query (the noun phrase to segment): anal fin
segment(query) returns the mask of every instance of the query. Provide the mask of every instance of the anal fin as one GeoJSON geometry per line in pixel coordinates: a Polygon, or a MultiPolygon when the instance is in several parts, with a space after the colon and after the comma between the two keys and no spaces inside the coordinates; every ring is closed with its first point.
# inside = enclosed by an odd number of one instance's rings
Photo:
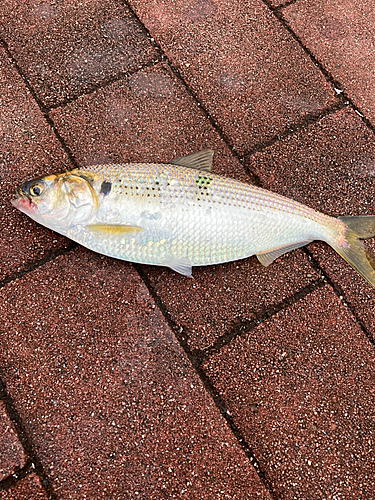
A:
{"type": "Polygon", "coordinates": [[[177,258],[170,257],[161,262],[161,266],[165,266],[170,268],[178,273],[188,277],[193,278],[192,273],[192,266],[191,261],[187,258],[175,259],[177,258]]]}
{"type": "Polygon", "coordinates": [[[308,240],[304,241],[295,243],[268,251],[263,253],[256,254],[259,261],[263,266],[267,266],[271,264],[275,260],[279,257],[293,250],[305,246],[313,240],[308,240]]]}

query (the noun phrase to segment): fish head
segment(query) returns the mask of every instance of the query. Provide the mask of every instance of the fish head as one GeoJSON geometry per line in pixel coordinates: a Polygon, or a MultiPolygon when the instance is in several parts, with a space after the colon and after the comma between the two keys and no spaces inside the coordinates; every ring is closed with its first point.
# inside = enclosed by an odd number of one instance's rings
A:
{"type": "Polygon", "coordinates": [[[90,220],[97,208],[98,204],[98,200],[95,191],[92,186],[92,179],[87,175],[83,175],[73,171],[39,177],[25,182],[16,190],[16,198],[11,201],[12,205],[36,221],[50,228],[64,233],[73,224],[82,224],[90,220]]]}

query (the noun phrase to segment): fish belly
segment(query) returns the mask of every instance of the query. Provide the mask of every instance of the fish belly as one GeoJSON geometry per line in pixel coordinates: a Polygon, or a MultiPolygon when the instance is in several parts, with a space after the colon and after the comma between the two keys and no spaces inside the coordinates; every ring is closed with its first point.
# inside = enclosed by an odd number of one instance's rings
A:
{"type": "MultiPolygon", "coordinates": [[[[256,209],[210,204],[199,204],[184,203],[168,205],[147,203],[139,204],[133,203],[116,211],[121,215],[116,218],[116,224],[124,224],[143,229],[141,231],[110,235],[106,234],[93,234],[89,229],[82,227],[71,228],[68,237],[97,252],[116,258],[144,264],[163,265],[167,262],[186,260],[193,266],[198,266],[232,261],[293,244],[302,241],[325,238],[325,231],[322,225],[305,217],[275,210],[264,211],[256,209]]],[[[93,222],[98,223],[108,222],[113,223],[112,219],[100,217],[93,222]]]]}

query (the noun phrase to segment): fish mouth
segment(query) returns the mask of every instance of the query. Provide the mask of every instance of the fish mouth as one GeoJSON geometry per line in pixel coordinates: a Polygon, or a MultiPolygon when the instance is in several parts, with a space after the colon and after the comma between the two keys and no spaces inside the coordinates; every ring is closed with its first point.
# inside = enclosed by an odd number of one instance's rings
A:
{"type": "Polygon", "coordinates": [[[16,196],[15,198],[11,200],[11,203],[14,207],[27,214],[34,213],[37,207],[36,206],[34,202],[28,197],[20,193],[20,191],[17,191],[16,196]]]}

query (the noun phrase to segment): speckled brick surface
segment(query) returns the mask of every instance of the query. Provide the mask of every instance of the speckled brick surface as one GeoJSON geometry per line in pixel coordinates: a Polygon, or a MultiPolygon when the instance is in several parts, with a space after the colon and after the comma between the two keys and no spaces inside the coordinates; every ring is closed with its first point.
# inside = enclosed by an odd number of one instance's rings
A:
{"type": "Polygon", "coordinates": [[[90,90],[101,82],[138,68],[147,62],[151,62],[157,55],[142,29],[126,7],[119,2],[107,0],[86,0],[79,2],[72,0],[61,2],[41,2],[37,0],[25,2],[5,1],[0,8],[0,36],[6,41],[11,52],[46,106],[55,105],[62,100],[71,98],[90,90]]]}
{"type": "Polygon", "coordinates": [[[318,280],[319,275],[310,265],[305,254],[301,250],[280,258],[267,268],[261,266],[256,257],[222,265],[193,269],[194,280],[177,275],[169,270],[161,270],[145,266],[150,281],[156,293],[169,312],[172,320],[180,326],[181,332],[188,337],[188,342],[192,349],[207,349],[221,336],[254,320],[266,310],[275,306],[305,287],[318,280]]]}
{"type": "MultiPolygon", "coordinates": [[[[274,8],[280,7],[290,3],[290,1],[288,0],[280,1],[282,0],[265,0],[265,3],[271,7],[274,8]]],[[[291,0],[294,1],[299,1],[297,0],[291,0]]]]}
{"type": "Polygon", "coordinates": [[[142,498],[234,499],[251,498],[270,499],[245,455],[222,419],[159,311],[151,299],[146,288],[130,264],[116,262],[80,249],[29,274],[27,279],[17,280],[7,285],[1,292],[1,314],[6,320],[0,328],[1,336],[0,360],[8,390],[11,394],[26,429],[30,434],[40,460],[61,499],[142,498]]]}
{"type": "Polygon", "coordinates": [[[297,200],[315,209],[332,216],[347,215],[365,215],[373,213],[373,191],[375,187],[374,167],[375,157],[375,145],[373,133],[351,109],[347,108],[325,117],[295,134],[277,142],[263,151],[247,158],[247,167],[259,177],[261,186],[297,200]]]}
{"type": "Polygon", "coordinates": [[[0,500],[47,500],[48,497],[41,485],[39,479],[35,474],[31,474],[31,475],[23,479],[16,485],[5,491],[0,491],[0,500]]]}
{"type": "Polygon", "coordinates": [[[373,69],[375,63],[374,36],[375,3],[371,0],[361,0],[357,1],[347,0],[340,1],[334,0],[325,1],[323,5],[320,0],[301,0],[283,10],[283,15],[304,44],[316,57],[330,73],[340,86],[359,108],[362,113],[375,125],[375,98],[373,90],[375,86],[375,75],[373,69]]]}
{"type": "Polygon", "coordinates": [[[262,469],[275,486],[276,499],[362,499],[375,497],[374,476],[375,472],[374,451],[375,426],[374,419],[375,369],[375,355],[368,341],[349,313],[328,286],[316,291],[290,308],[280,313],[232,343],[210,359],[205,368],[247,441],[251,443],[262,469]]]}
{"type": "Polygon", "coordinates": [[[14,430],[11,422],[5,410],[4,404],[0,401],[0,481],[6,478],[20,468],[24,466],[26,461],[26,456],[22,446],[14,430]]]}
{"type": "Polygon", "coordinates": [[[274,136],[289,125],[332,104],[334,100],[333,90],[303,51],[265,6],[261,0],[233,1],[190,0],[173,2],[131,0],[130,3],[153,36],[182,75],[199,99],[229,138],[231,142],[240,152],[274,136]]]}
{"type": "Polygon", "coordinates": [[[17,186],[26,179],[53,170],[62,170],[69,166],[69,161],[38,107],[15,70],[10,63],[4,51],[0,47],[0,190],[1,194],[0,213],[1,230],[0,251],[2,263],[0,269],[0,280],[24,268],[27,263],[40,259],[53,249],[60,248],[67,244],[67,240],[42,228],[25,217],[11,206],[10,201],[17,186]]]}
{"type": "MultiPolygon", "coordinates": [[[[375,340],[375,325],[374,321],[375,313],[375,290],[369,285],[354,271],[348,266],[343,265],[341,258],[321,243],[314,243],[309,247],[312,254],[318,263],[334,283],[339,286],[339,292],[344,298],[346,302],[358,319],[365,327],[370,336],[375,340]]],[[[372,238],[366,245],[374,255],[375,252],[375,243],[372,238]]]]}

